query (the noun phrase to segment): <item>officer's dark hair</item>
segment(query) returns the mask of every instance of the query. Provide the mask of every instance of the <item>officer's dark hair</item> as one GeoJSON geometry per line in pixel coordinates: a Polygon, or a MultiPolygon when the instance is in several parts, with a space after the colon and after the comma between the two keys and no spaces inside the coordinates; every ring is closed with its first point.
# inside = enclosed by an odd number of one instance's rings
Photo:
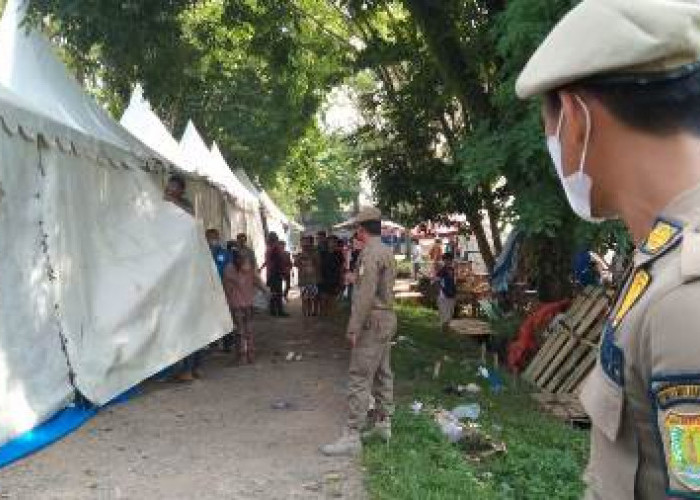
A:
{"type": "MultiPolygon", "coordinates": [[[[587,94],[599,100],[610,112],[616,118],[627,125],[641,131],[661,136],[682,132],[688,132],[700,138],[700,69],[680,78],[642,82],[636,81],[585,81],[562,89],[583,95],[587,94]]],[[[546,106],[557,115],[560,110],[561,104],[557,91],[551,91],[545,97],[546,106]]]]}
{"type": "Polygon", "coordinates": [[[381,220],[373,220],[371,221],[365,221],[359,224],[367,233],[373,236],[381,236],[381,220]]]}
{"type": "Polygon", "coordinates": [[[178,174],[174,174],[169,177],[168,182],[171,183],[177,184],[183,192],[186,188],[186,182],[184,177],[178,174]]]}

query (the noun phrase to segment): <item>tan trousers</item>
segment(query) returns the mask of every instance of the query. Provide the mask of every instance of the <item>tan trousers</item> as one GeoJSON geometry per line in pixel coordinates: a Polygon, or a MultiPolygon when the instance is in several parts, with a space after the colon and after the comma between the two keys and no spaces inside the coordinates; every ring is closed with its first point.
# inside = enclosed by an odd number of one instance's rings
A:
{"type": "Polygon", "coordinates": [[[377,410],[384,412],[389,415],[393,414],[394,407],[393,390],[393,374],[391,368],[391,341],[396,332],[397,326],[396,314],[392,311],[373,311],[365,327],[358,335],[357,343],[352,352],[349,373],[349,388],[348,401],[349,405],[348,428],[357,430],[361,429],[365,423],[370,404],[370,397],[374,397],[377,410]]]}

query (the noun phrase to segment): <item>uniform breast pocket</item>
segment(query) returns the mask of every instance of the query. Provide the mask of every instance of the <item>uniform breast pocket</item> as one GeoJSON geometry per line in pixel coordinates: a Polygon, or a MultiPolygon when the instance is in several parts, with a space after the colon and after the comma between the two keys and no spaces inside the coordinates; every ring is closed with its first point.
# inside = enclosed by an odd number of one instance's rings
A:
{"type": "Polygon", "coordinates": [[[598,363],[585,383],[580,399],[593,424],[609,441],[614,442],[618,439],[621,426],[624,408],[624,390],[608,378],[598,363]]]}

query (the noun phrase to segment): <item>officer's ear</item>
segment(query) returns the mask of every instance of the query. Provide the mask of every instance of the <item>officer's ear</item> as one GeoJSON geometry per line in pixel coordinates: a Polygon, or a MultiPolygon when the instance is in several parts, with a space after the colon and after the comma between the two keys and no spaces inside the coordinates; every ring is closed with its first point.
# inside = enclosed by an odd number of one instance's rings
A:
{"type": "Polygon", "coordinates": [[[561,128],[559,137],[561,142],[563,157],[564,175],[571,175],[578,171],[580,163],[586,143],[590,116],[587,105],[583,97],[569,91],[559,91],[558,94],[563,116],[561,128]]]}

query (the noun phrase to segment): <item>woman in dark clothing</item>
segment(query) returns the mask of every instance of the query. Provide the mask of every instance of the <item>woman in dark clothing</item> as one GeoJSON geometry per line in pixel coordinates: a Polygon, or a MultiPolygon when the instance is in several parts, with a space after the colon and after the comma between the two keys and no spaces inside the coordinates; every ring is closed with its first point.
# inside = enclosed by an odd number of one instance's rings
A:
{"type": "Polygon", "coordinates": [[[336,236],[330,236],[328,239],[328,250],[320,252],[321,260],[321,282],[319,288],[321,295],[321,315],[328,316],[334,311],[337,298],[342,290],[344,275],[344,258],[341,250],[338,249],[338,240],[336,236]]]}
{"type": "Polygon", "coordinates": [[[267,245],[267,249],[265,258],[265,262],[262,267],[267,269],[267,285],[271,293],[269,308],[270,306],[270,314],[273,316],[287,317],[288,315],[284,310],[283,300],[284,294],[283,286],[284,278],[284,257],[277,234],[273,232],[268,234],[267,245]]]}

